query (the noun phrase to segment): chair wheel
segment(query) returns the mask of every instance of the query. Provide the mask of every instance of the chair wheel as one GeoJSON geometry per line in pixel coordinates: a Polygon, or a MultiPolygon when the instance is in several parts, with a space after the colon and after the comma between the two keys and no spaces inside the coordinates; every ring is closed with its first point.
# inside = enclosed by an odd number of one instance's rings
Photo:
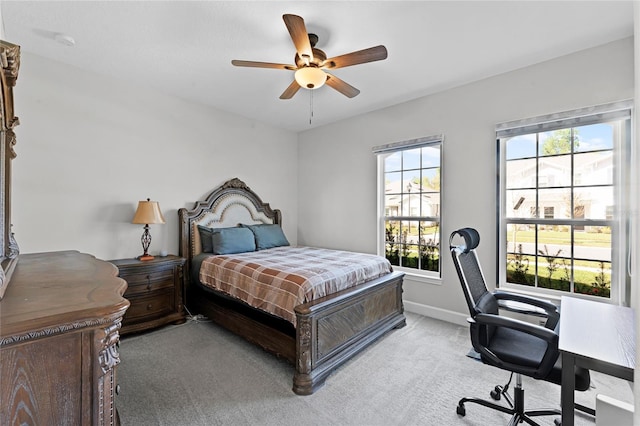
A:
{"type": "Polygon", "coordinates": [[[466,410],[464,406],[462,405],[458,405],[456,409],[457,414],[464,417],[466,414],[466,410]]]}
{"type": "Polygon", "coordinates": [[[562,422],[560,419],[554,419],[554,425],[557,426],[561,426],[562,422]]]}
{"type": "Polygon", "coordinates": [[[492,391],[491,390],[490,395],[492,398],[493,399],[497,401],[501,399],[501,392],[498,390],[496,389],[492,391]]]}

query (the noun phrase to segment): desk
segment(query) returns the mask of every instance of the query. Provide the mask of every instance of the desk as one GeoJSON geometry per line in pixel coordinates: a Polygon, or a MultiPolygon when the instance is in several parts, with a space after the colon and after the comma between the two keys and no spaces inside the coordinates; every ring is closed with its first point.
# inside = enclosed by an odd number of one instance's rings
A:
{"type": "Polygon", "coordinates": [[[562,383],[561,392],[562,426],[574,426],[574,404],[575,380],[574,369],[576,365],[633,382],[635,362],[635,326],[634,311],[630,308],[564,296],[561,300],[561,315],[559,337],[559,348],[562,358],[562,383]]]}

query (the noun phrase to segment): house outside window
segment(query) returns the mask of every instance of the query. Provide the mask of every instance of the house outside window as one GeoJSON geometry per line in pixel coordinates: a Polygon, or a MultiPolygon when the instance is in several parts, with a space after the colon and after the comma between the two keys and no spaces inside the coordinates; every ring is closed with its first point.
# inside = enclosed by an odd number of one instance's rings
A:
{"type": "Polygon", "coordinates": [[[394,269],[429,277],[440,277],[440,221],[441,197],[442,135],[433,136],[376,147],[372,150],[378,155],[379,203],[379,228],[378,232],[379,254],[384,256],[394,265],[394,269]]]}
{"type": "Polygon", "coordinates": [[[631,123],[631,102],[621,102],[498,125],[497,130],[499,164],[498,261],[499,286],[556,295],[572,294],[620,303],[628,299],[629,277],[625,267],[630,245],[625,237],[628,233],[626,217],[630,171],[631,123]]]}

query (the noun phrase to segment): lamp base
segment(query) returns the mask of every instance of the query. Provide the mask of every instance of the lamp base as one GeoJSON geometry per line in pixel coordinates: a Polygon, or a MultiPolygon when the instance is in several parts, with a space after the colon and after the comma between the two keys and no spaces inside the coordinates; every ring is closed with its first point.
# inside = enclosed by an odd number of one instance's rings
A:
{"type": "Polygon", "coordinates": [[[139,256],[135,259],[142,261],[146,261],[153,260],[154,258],[154,256],[148,254],[144,254],[139,256]]]}

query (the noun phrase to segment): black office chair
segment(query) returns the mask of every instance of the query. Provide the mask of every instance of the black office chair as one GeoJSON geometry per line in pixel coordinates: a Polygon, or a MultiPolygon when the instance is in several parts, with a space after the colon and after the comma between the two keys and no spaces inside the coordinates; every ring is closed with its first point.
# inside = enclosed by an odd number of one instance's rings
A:
{"type": "MultiPolygon", "coordinates": [[[[512,372],[509,380],[505,386],[497,386],[489,393],[494,400],[500,400],[503,396],[509,407],[486,400],[475,398],[462,398],[457,405],[457,415],[466,416],[465,403],[476,403],[512,415],[509,425],[515,425],[523,421],[531,425],[538,425],[531,418],[536,416],[561,415],[561,411],[557,409],[533,410],[525,411],[521,374],[561,385],[561,366],[558,345],[558,329],[560,314],[556,306],[551,303],[538,299],[516,294],[498,291],[490,292],[486,289],[485,280],[475,250],[481,240],[478,233],[474,228],[465,228],[452,232],[449,243],[453,259],[471,315],[469,319],[472,346],[479,354],[482,362],[512,372]],[[546,319],[543,326],[500,315],[498,311],[501,307],[546,319]],[[513,398],[507,393],[514,373],[516,377],[513,398]],[[464,239],[464,244],[458,245],[453,244],[456,235],[464,239]]],[[[589,370],[576,368],[576,390],[585,391],[590,387],[589,370]]],[[[576,408],[594,415],[595,410],[576,404],[576,408]]],[[[559,425],[560,421],[556,418],[555,423],[559,425]]]]}

